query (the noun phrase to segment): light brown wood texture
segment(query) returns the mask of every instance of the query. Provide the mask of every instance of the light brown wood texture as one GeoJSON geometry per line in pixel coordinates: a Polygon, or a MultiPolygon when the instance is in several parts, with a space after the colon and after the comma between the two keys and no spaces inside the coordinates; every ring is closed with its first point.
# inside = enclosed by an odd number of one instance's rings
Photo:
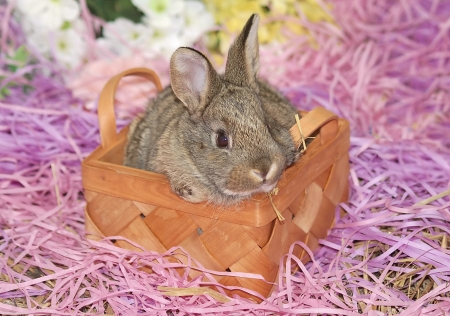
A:
{"type": "MultiPolygon", "coordinates": [[[[152,232],[153,231],[148,230],[146,225],[143,220],[139,217],[137,217],[127,226],[116,235],[122,236],[142,246],[146,249],[150,249],[159,253],[163,253],[167,250],[164,246],[152,232]]],[[[140,251],[140,249],[127,242],[119,239],[116,243],[119,247],[135,251],[140,251]]]]}
{"type": "Polygon", "coordinates": [[[273,282],[278,272],[278,263],[274,263],[258,246],[252,249],[244,256],[230,267],[231,272],[242,272],[244,271],[250,273],[261,274],[267,282],[264,281],[250,278],[237,278],[238,282],[244,287],[254,290],[265,296],[269,294],[273,286],[273,285],[268,282],[273,282]]]}
{"type": "MultiPolygon", "coordinates": [[[[87,203],[86,210],[86,231],[89,238],[99,239],[103,236],[123,236],[148,250],[162,253],[179,245],[198,263],[205,268],[214,271],[244,272],[261,274],[267,282],[248,278],[215,275],[216,281],[225,286],[241,286],[257,292],[264,296],[269,295],[273,288],[272,284],[277,276],[280,260],[288,251],[293,242],[302,241],[313,250],[319,248],[319,239],[326,237],[328,229],[333,225],[338,204],[348,199],[349,154],[349,123],[323,108],[318,107],[309,112],[303,112],[300,122],[305,138],[317,131],[315,137],[300,160],[284,172],[278,184],[279,194],[272,197],[274,204],[286,219],[279,222],[267,194],[257,194],[235,207],[220,207],[204,203],[195,204],[184,201],[171,191],[167,178],[163,175],[122,166],[128,126],[117,134],[114,112],[114,95],[118,83],[123,76],[135,75],[149,79],[160,89],[159,81],[153,72],[144,68],[139,68],[126,71],[114,77],[106,84],[99,101],[99,120],[102,145],[92,152],[82,163],[83,186],[87,203]]],[[[170,261],[188,263],[188,258],[180,250],[176,250],[170,261]]],[[[293,253],[304,262],[311,260],[303,248],[296,246],[293,253]]],[[[126,241],[117,240],[116,245],[131,250],[140,250],[126,241]]],[[[237,294],[260,301],[255,297],[238,290],[224,290],[228,295],[237,294]]],[[[300,132],[295,124],[290,131],[296,143],[300,143],[300,132]]],[[[189,277],[196,277],[201,274],[197,269],[190,269],[189,277]]]]}
{"type": "Polygon", "coordinates": [[[157,208],[144,218],[144,222],[161,242],[167,249],[176,246],[185,239],[188,235],[197,230],[197,226],[187,213],[181,212],[175,210],[163,208],[157,208]],[[166,229],[170,226],[170,230],[166,229]]]}
{"type": "MultiPolygon", "coordinates": [[[[195,204],[184,201],[171,191],[167,178],[163,175],[127,167],[105,160],[108,155],[108,148],[99,147],[83,161],[82,167],[83,177],[83,185],[85,189],[105,194],[109,196],[121,197],[147,204],[170,208],[192,214],[240,224],[250,226],[264,226],[273,220],[276,216],[268,199],[265,194],[257,194],[248,200],[231,209],[204,203],[195,204]]],[[[349,127],[346,121],[340,119],[338,133],[333,141],[328,142],[325,146],[320,144],[320,136],[310,144],[307,151],[299,161],[285,171],[278,184],[279,194],[273,198],[278,208],[285,209],[297,198],[297,192],[305,189],[317,176],[324,172],[342,156],[347,154],[349,146],[349,127]]],[[[126,133],[121,132],[118,139],[110,145],[114,151],[118,146],[123,147],[126,141],[126,133]]],[[[301,119],[306,121],[309,116],[307,115],[301,119]]]]}
{"type": "Polygon", "coordinates": [[[105,86],[100,94],[98,107],[99,125],[101,126],[100,131],[101,142],[103,147],[109,146],[116,138],[116,121],[113,107],[115,94],[118,84],[123,77],[130,76],[142,77],[152,82],[156,87],[158,91],[163,90],[158,76],[152,70],[144,68],[133,68],[122,72],[110,79],[105,86]]]}

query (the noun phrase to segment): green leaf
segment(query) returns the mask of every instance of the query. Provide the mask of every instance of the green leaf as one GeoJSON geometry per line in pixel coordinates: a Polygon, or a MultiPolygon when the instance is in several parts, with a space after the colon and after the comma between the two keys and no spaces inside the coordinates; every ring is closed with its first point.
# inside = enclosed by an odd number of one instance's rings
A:
{"type": "Polygon", "coordinates": [[[143,13],[136,8],[131,2],[130,0],[87,0],[88,6],[92,13],[106,21],[112,21],[119,17],[123,17],[131,20],[138,23],[143,15],[143,13]]]}
{"type": "Polygon", "coordinates": [[[26,65],[29,59],[29,53],[25,47],[26,46],[22,45],[15,51],[14,55],[10,57],[10,59],[16,62],[12,65],[8,65],[8,69],[12,72],[16,72],[18,68],[22,67],[26,65]]]}
{"type": "Polygon", "coordinates": [[[10,90],[6,87],[2,87],[4,88],[0,89],[0,99],[4,99],[6,96],[10,95],[10,90]]]}
{"type": "Polygon", "coordinates": [[[16,50],[14,57],[13,55],[13,60],[20,62],[25,64],[27,62],[29,55],[29,54],[25,46],[23,45],[16,50]]]}

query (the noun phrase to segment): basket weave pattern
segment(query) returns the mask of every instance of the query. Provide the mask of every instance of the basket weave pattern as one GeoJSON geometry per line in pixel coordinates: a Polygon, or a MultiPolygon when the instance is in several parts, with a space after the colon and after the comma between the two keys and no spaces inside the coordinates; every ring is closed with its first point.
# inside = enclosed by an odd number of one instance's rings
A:
{"type": "MultiPolygon", "coordinates": [[[[260,274],[269,282],[273,282],[277,275],[280,260],[294,241],[303,241],[312,249],[318,248],[318,239],[326,237],[327,231],[333,224],[337,204],[347,200],[349,165],[348,155],[349,141],[349,122],[338,118],[332,113],[322,108],[317,108],[308,113],[302,113],[301,126],[305,137],[318,130],[316,138],[312,141],[303,157],[295,164],[285,171],[278,185],[279,193],[271,199],[286,220],[279,222],[268,196],[264,194],[257,194],[234,207],[225,208],[207,204],[191,204],[172,193],[166,176],[122,166],[123,156],[128,127],[117,134],[113,107],[115,90],[119,81],[123,76],[132,75],[147,78],[161,89],[158,79],[152,71],[142,68],[125,71],[114,77],[106,84],[99,101],[99,117],[102,145],[83,161],[82,171],[86,202],[86,230],[90,238],[101,236],[123,236],[152,251],[163,253],[175,246],[180,246],[207,269],[219,271],[246,272],[260,274]]],[[[217,281],[224,285],[241,286],[255,291],[264,296],[270,295],[272,284],[257,279],[223,276],[216,276],[217,281]]],[[[293,253],[304,262],[310,260],[301,247],[296,247],[293,253]]],[[[121,247],[134,250],[139,250],[127,242],[119,240],[115,244],[121,247]]],[[[173,259],[186,263],[186,256],[176,252],[173,259]]],[[[300,137],[298,128],[294,126],[290,131],[296,141],[300,137]]],[[[192,269],[190,277],[194,277],[199,273],[192,269]]]]}

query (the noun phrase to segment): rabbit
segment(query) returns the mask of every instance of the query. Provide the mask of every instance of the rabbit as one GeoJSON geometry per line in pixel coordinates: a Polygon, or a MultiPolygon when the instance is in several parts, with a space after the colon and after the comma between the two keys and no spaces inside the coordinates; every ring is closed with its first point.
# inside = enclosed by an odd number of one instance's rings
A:
{"type": "Polygon", "coordinates": [[[219,76],[206,57],[195,49],[184,47],[178,48],[173,54],[170,61],[171,86],[164,89],[153,99],[144,113],[131,124],[125,151],[124,165],[167,175],[172,190],[180,197],[191,203],[207,202],[222,205],[230,205],[242,201],[257,192],[270,192],[277,184],[284,169],[299,159],[300,153],[288,130],[294,125],[297,112],[287,99],[269,84],[257,78],[259,62],[259,44],[257,35],[259,16],[255,13],[249,19],[241,32],[229,49],[225,73],[219,76]]]}

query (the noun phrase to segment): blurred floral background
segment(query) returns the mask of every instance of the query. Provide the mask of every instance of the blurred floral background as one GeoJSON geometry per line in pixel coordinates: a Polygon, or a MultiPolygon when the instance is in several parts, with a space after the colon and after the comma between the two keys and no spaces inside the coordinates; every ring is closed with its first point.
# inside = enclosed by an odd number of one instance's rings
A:
{"type": "MultiPolygon", "coordinates": [[[[282,43],[295,42],[302,38],[313,47],[317,44],[304,25],[304,21],[334,23],[328,12],[330,6],[318,0],[232,0],[226,1],[212,0],[12,0],[0,0],[0,4],[7,8],[5,21],[10,22],[14,35],[11,42],[1,44],[8,70],[0,87],[0,101],[9,95],[11,87],[22,87],[25,92],[34,86],[28,82],[39,72],[46,77],[57,75],[78,99],[82,99],[87,110],[95,110],[97,97],[107,79],[123,70],[135,67],[147,67],[156,71],[164,86],[169,83],[168,67],[171,55],[178,47],[185,46],[193,47],[204,53],[218,70],[222,71],[230,43],[253,13],[259,13],[261,17],[259,30],[260,50],[270,49],[269,56],[276,56],[283,51],[282,43]],[[23,76],[10,76],[18,69],[27,73],[23,76]]],[[[127,78],[122,82],[129,88],[118,90],[116,97],[116,111],[119,118],[131,118],[144,108],[147,100],[155,92],[151,86],[137,79],[127,78]]],[[[266,71],[283,71],[279,68],[266,71]]]]}
{"type": "MultiPolygon", "coordinates": [[[[159,56],[168,60],[175,49],[181,46],[192,46],[196,44],[208,49],[217,63],[221,63],[232,39],[252,13],[259,13],[262,17],[262,23],[259,34],[261,44],[287,41],[292,34],[301,34],[307,32],[295,19],[289,20],[286,16],[297,17],[302,14],[314,22],[331,20],[324,5],[315,0],[203,0],[89,0],[85,1],[67,0],[17,0],[13,15],[24,28],[27,46],[70,70],[80,66],[90,58],[109,56],[129,56],[137,52],[142,52],[148,57],[159,56]],[[86,8],[94,15],[95,19],[91,21],[95,34],[95,43],[88,43],[86,36],[86,8]]],[[[17,57],[23,59],[25,53],[22,49],[17,57]]]]}

